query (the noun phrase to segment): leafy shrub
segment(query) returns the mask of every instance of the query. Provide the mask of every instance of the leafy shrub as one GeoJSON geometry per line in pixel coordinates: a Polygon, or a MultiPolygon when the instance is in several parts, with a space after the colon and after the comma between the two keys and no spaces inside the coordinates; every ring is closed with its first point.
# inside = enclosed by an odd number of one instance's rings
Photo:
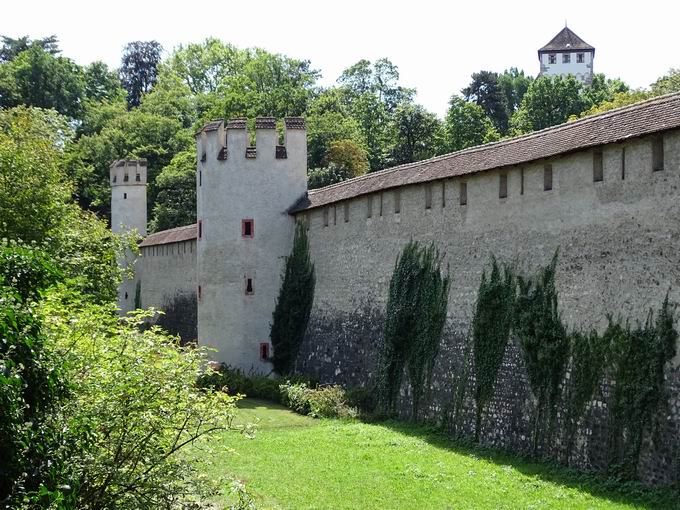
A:
{"type": "Polygon", "coordinates": [[[280,385],[280,389],[282,396],[282,403],[298,413],[311,416],[315,418],[354,418],[358,415],[356,409],[348,406],[345,392],[340,386],[334,385],[311,388],[305,383],[292,383],[288,381],[284,384],[280,385]]]}
{"type": "Polygon", "coordinates": [[[240,395],[252,398],[257,398],[280,402],[279,380],[256,374],[245,375],[242,370],[234,368],[221,364],[218,369],[213,369],[199,377],[197,381],[197,386],[201,388],[209,388],[219,391],[224,391],[233,396],[240,395]]]}
{"type": "Polygon", "coordinates": [[[371,414],[376,410],[377,404],[375,394],[375,390],[372,388],[367,388],[357,387],[348,389],[345,392],[345,397],[348,405],[359,410],[363,414],[371,414]]]}

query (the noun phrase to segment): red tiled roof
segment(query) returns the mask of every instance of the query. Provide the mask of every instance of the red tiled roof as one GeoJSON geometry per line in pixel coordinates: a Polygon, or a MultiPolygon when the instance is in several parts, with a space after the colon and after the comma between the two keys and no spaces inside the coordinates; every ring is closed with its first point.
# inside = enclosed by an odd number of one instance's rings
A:
{"type": "Polygon", "coordinates": [[[192,240],[197,238],[197,224],[193,224],[191,225],[183,226],[154,233],[147,236],[139,245],[140,247],[144,247],[160,245],[192,240]]]}
{"type": "Polygon", "coordinates": [[[399,166],[361,176],[322,188],[310,191],[288,211],[292,213],[314,208],[374,192],[401,186],[466,175],[501,167],[523,164],[579,150],[680,127],[680,93],[674,93],[632,105],[532,133],[524,136],[471,148],[422,161],[399,166]]]}

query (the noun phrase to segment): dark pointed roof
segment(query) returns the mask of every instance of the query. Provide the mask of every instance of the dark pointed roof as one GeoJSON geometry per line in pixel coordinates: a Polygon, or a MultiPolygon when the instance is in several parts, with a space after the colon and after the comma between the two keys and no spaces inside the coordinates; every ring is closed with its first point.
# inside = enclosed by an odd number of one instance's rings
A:
{"type": "Polygon", "coordinates": [[[547,44],[538,50],[540,52],[574,50],[594,50],[595,48],[584,41],[566,26],[547,44]]]}

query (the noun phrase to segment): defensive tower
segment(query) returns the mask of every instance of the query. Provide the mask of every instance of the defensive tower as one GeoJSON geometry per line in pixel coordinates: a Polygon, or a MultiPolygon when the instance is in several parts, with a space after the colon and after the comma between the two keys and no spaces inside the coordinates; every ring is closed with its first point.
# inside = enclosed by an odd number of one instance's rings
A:
{"type": "Polygon", "coordinates": [[[278,145],[279,135],[274,117],[256,118],[255,125],[256,144],[251,147],[245,119],[233,119],[225,125],[221,120],[208,123],[196,134],[197,150],[197,262],[198,338],[200,344],[217,348],[216,359],[246,371],[267,372],[272,368],[266,360],[271,353],[269,342],[270,322],[280,287],[283,264],[291,249],[294,235],[294,218],[287,212],[305,194],[307,187],[306,163],[307,159],[306,132],[303,118],[285,118],[284,123],[284,145],[278,145]]]}
{"type": "MultiPolygon", "coordinates": [[[[134,231],[141,236],[146,236],[147,230],[147,197],[146,193],[147,179],[147,161],[143,159],[125,159],[114,161],[110,167],[111,199],[111,228],[114,233],[120,233],[134,231]]],[[[122,314],[126,313],[134,308],[135,284],[133,279],[124,279],[119,286],[118,304],[122,314]]],[[[119,263],[124,267],[130,267],[134,262],[134,256],[129,252],[119,263]]]]}
{"type": "Polygon", "coordinates": [[[565,76],[570,74],[583,83],[591,84],[593,76],[593,64],[595,48],[584,41],[566,26],[547,44],[537,51],[540,64],[539,76],[546,75],[551,76],[558,75],[565,76]]]}

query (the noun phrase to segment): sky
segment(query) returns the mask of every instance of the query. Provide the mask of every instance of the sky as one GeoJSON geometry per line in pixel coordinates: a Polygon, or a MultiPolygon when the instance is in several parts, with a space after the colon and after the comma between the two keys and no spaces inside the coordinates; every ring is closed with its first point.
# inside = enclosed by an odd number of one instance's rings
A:
{"type": "Polygon", "coordinates": [[[483,2],[341,0],[333,2],[313,1],[175,1],[125,0],[105,1],[4,0],[0,12],[0,34],[15,37],[23,35],[39,38],[54,34],[59,38],[63,54],[84,65],[99,59],[116,68],[119,64],[123,46],[129,41],[156,39],[168,52],[178,45],[215,37],[240,47],[259,47],[296,58],[311,60],[312,66],[322,72],[321,85],[332,85],[344,69],[361,59],[375,60],[386,56],[399,67],[401,85],[417,88],[417,101],[442,117],[450,97],[468,84],[472,73],[483,69],[501,72],[510,67],[524,69],[527,74],[537,75],[539,65],[536,52],[567,24],[577,35],[596,48],[594,70],[610,77],[619,77],[635,88],[646,87],[673,67],[680,68],[680,41],[677,24],[680,2],[651,0],[629,7],[622,1],[572,0],[565,2],[487,0],[483,2]]]}

